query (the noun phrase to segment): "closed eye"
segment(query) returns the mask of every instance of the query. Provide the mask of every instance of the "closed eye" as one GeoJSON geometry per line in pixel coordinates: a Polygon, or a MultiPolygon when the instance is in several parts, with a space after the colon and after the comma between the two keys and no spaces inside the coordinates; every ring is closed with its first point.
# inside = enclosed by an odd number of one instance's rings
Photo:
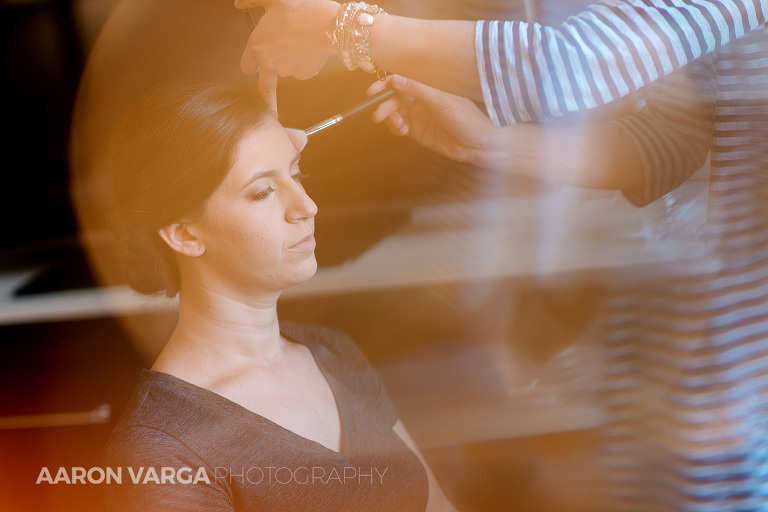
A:
{"type": "Polygon", "coordinates": [[[264,189],[258,191],[251,196],[251,200],[258,201],[263,200],[269,197],[276,190],[270,186],[264,189]]]}

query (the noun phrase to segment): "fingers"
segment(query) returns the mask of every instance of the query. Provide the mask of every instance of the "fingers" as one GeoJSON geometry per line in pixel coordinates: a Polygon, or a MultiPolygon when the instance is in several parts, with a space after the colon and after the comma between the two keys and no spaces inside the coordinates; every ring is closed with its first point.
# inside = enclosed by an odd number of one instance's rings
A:
{"type": "Polygon", "coordinates": [[[286,132],[291,141],[298,152],[302,152],[308,141],[308,138],[306,134],[303,130],[291,128],[285,128],[286,132]]]}
{"type": "Polygon", "coordinates": [[[409,134],[410,130],[410,124],[407,119],[398,112],[394,112],[386,118],[386,123],[391,132],[396,135],[401,136],[405,136],[409,134]]]}
{"type": "Polygon", "coordinates": [[[402,95],[410,96],[432,107],[437,106],[445,102],[447,96],[450,96],[449,93],[439,90],[400,75],[392,75],[389,81],[390,85],[399,93],[402,95]]]}
{"type": "Polygon", "coordinates": [[[378,105],[372,114],[372,118],[373,122],[378,123],[384,120],[395,112],[407,110],[415,104],[416,99],[410,96],[396,95],[378,105]]]}
{"type": "MultiPolygon", "coordinates": [[[[249,40],[249,44],[245,48],[241,57],[240,67],[242,72],[247,75],[255,75],[259,70],[259,63],[256,54],[255,48],[252,47],[249,40]]],[[[254,33],[252,33],[250,37],[254,38],[254,33]]]]}
{"type": "MultiPolygon", "coordinates": [[[[380,123],[399,110],[406,109],[412,106],[415,101],[412,97],[400,95],[395,96],[379,104],[372,114],[372,120],[376,123],[380,123]]],[[[385,88],[390,87],[390,83],[395,75],[391,75],[384,81],[378,80],[367,88],[366,95],[371,96],[384,90],[385,88]]]]}
{"type": "Polygon", "coordinates": [[[379,123],[394,113],[410,107],[414,104],[415,100],[410,97],[394,97],[379,104],[372,114],[371,117],[374,123],[379,123]]]}
{"type": "Polygon", "coordinates": [[[277,74],[270,70],[263,69],[259,71],[258,84],[258,90],[261,97],[274,111],[276,115],[278,111],[277,106],[277,97],[276,95],[278,78],[277,74]]]}
{"type": "Polygon", "coordinates": [[[384,80],[377,80],[367,88],[366,93],[367,96],[371,96],[378,93],[382,91],[389,86],[389,82],[391,81],[392,74],[384,80]]]}
{"type": "MultiPolygon", "coordinates": [[[[379,123],[387,117],[391,111],[391,106],[392,98],[378,105],[372,114],[372,119],[375,123],[379,123]]],[[[366,96],[372,96],[382,91],[389,86],[390,76],[385,80],[378,80],[368,87],[366,91],[366,96]]]]}
{"type": "MultiPolygon", "coordinates": [[[[250,20],[249,24],[253,30],[254,26],[259,20],[264,13],[265,9],[277,3],[280,0],[234,0],[234,4],[235,8],[242,10],[250,20]],[[264,8],[254,14],[253,8],[264,8]],[[251,12],[246,10],[251,8],[251,12]]],[[[249,75],[255,75],[259,70],[259,64],[255,49],[256,45],[251,42],[255,36],[253,31],[241,57],[240,67],[243,73],[249,75]]]]}

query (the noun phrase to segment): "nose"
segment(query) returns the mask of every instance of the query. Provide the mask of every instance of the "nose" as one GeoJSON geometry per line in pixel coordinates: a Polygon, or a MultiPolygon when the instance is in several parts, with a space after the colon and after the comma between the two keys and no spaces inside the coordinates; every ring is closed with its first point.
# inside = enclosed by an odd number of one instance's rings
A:
{"type": "Polygon", "coordinates": [[[306,192],[303,186],[299,183],[291,180],[292,185],[288,188],[290,189],[286,213],[286,217],[289,222],[294,222],[312,218],[317,214],[318,210],[317,206],[306,192]]]}

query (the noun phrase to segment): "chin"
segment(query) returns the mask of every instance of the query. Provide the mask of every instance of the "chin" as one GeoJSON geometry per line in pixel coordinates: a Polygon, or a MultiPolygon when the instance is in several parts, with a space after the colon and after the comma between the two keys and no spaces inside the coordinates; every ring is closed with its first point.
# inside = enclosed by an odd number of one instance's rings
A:
{"type": "Polygon", "coordinates": [[[318,265],[314,254],[304,262],[296,269],[296,273],[290,286],[295,286],[307,281],[313,277],[317,273],[318,265]]]}
{"type": "Polygon", "coordinates": [[[307,271],[307,276],[302,282],[306,281],[310,279],[317,273],[318,267],[317,261],[313,253],[308,266],[307,271]]]}

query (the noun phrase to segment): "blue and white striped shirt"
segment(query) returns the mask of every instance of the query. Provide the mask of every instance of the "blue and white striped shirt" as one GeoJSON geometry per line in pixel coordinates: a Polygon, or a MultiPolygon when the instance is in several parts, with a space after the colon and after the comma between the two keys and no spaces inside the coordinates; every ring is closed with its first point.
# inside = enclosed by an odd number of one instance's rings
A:
{"type": "Polygon", "coordinates": [[[644,205],[661,197],[685,181],[711,153],[707,221],[701,232],[709,251],[675,263],[606,273],[605,372],[601,395],[606,421],[603,431],[610,444],[605,451],[607,507],[597,507],[622,512],[681,510],[692,512],[735,511],[768,512],[768,204],[768,28],[763,27],[767,4],[756,1],[647,0],[615,1],[594,6],[555,29],[517,22],[478,22],[478,59],[489,116],[499,125],[540,120],[605,104],[655,81],[640,111],[613,122],[616,129],[624,129],[638,149],[646,174],[643,189],[624,192],[635,205],[644,205]]]}
{"type": "Polygon", "coordinates": [[[498,126],[546,119],[607,104],[666,75],[763,25],[768,16],[768,0],[604,0],[569,18],[558,27],[515,21],[477,21],[475,38],[478,66],[485,103],[491,120],[498,126]]]}

